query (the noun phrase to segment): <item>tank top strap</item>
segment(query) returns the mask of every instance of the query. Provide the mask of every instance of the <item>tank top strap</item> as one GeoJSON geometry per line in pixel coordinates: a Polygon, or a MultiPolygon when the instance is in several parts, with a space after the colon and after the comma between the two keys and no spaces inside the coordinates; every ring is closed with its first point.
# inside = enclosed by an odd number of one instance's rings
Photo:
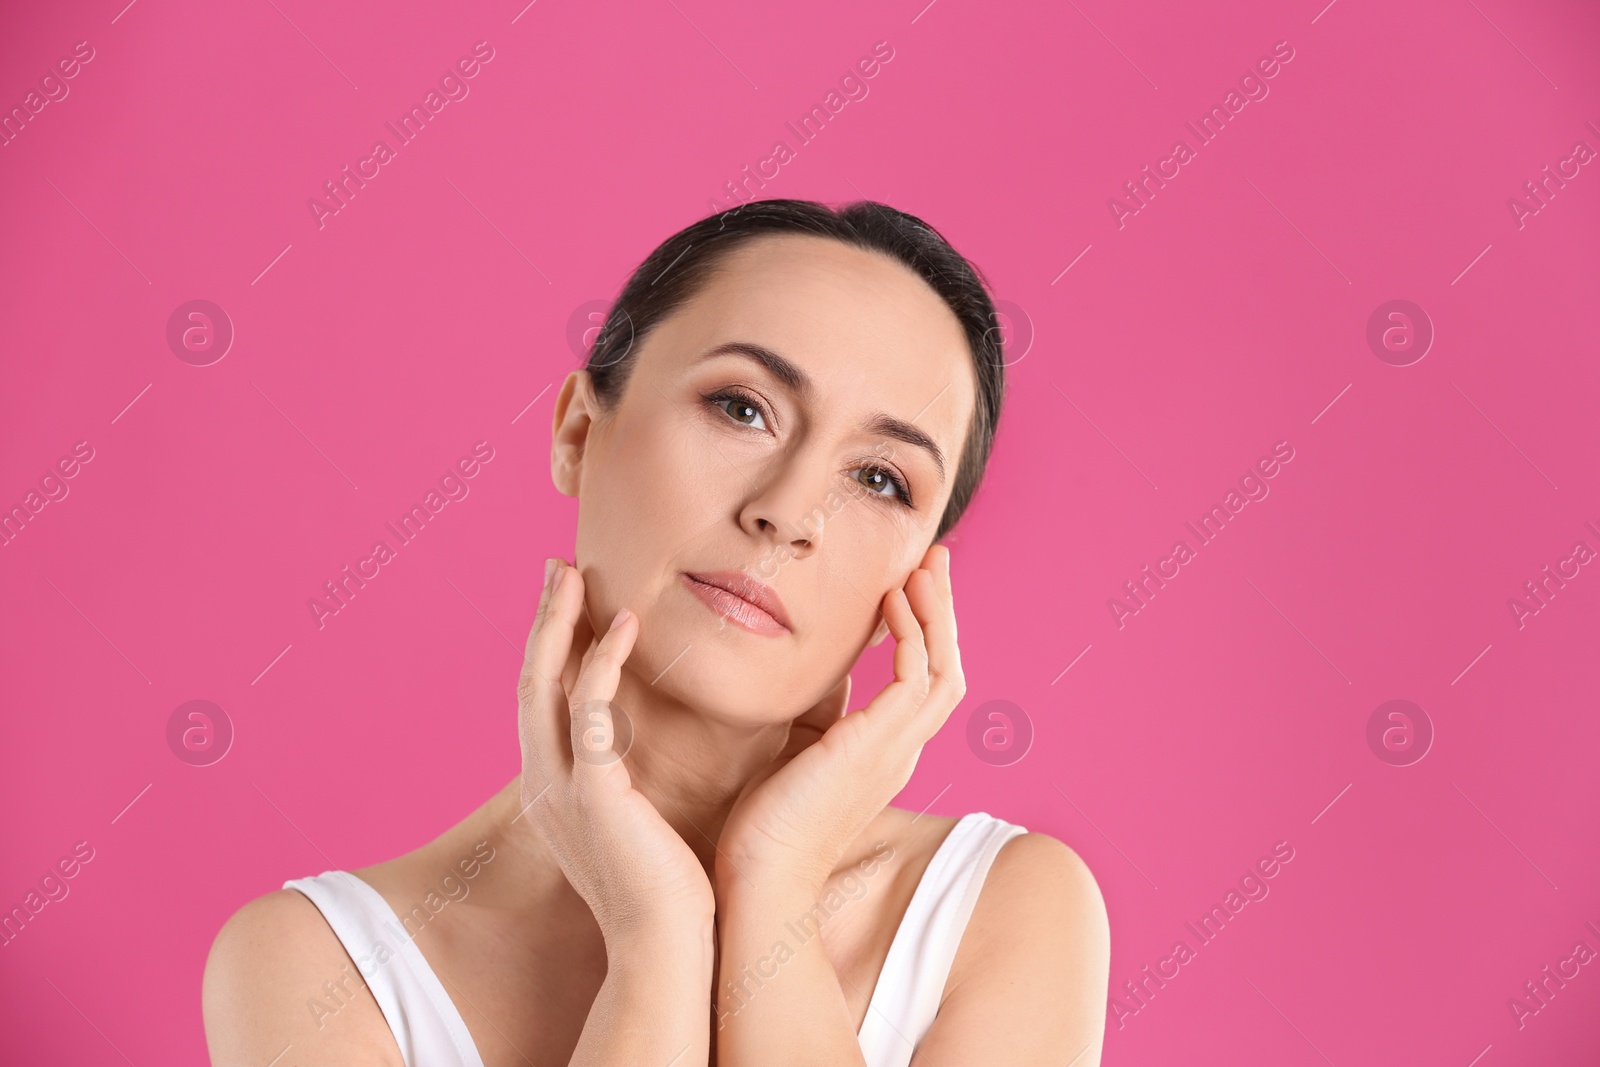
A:
{"type": "Polygon", "coordinates": [[[988,872],[1003,844],[1027,830],[979,811],[962,817],[939,846],[922,876],[891,945],[858,1036],[867,1067],[905,1067],[936,1017],[952,964],[988,872]]]}
{"type": "Polygon", "coordinates": [[[312,900],[344,947],[376,1001],[395,1038],[407,1067],[483,1067],[483,1062],[462,1017],[405,926],[380,893],[358,876],[342,870],[330,870],[316,876],[286,881],[282,888],[296,890],[312,900]]]}

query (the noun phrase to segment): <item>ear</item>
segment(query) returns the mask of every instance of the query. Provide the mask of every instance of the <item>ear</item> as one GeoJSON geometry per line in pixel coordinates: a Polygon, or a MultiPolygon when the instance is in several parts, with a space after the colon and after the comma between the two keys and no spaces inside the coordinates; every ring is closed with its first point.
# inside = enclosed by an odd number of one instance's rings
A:
{"type": "Polygon", "coordinates": [[[878,645],[889,634],[889,628],[886,620],[880,616],[878,624],[873,634],[868,643],[869,647],[878,645]]]}
{"type": "Polygon", "coordinates": [[[564,495],[577,496],[585,446],[594,421],[595,401],[589,374],[585,368],[569,372],[555,401],[552,419],[551,473],[554,486],[564,495]]]}

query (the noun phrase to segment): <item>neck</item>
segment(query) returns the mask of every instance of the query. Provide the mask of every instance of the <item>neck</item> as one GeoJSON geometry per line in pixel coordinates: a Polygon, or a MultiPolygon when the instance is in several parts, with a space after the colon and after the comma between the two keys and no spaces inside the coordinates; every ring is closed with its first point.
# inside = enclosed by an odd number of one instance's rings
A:
{"type": "MultiPolygon", "coordinates": [[[[625,710],[634,734],[622,760],[634,789],[642,793],[695,854],[711,877],[720,833],[744,785],[773,760],[788,739],[789,721],[772,724],[735,723],[713,718],[623,668],[612,704],[625,710]]],[[[495,832],[497,849],[503,840],[508,861],[502,869],[523,874],[519,881],[538,877],[539,870],[554,875],[560,868],[530,822],[531,812],[521,813],[521,775],[509,781],[483,809],[490,821],[484,832],[495,832]]]]}

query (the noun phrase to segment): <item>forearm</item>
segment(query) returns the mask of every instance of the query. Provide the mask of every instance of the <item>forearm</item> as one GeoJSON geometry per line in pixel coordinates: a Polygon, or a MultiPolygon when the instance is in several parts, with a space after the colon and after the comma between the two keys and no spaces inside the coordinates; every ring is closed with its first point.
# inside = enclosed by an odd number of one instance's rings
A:
{"type": "Polygon", "coordinates": [[[837,973],[826,954],[813,911],[819,894],[802,883],[770,884],[762,889],[732,889],[719,896],[718,923],[720,955],[716,989],[717,1067],[781,1067],[803,1063],[841,1067],[866,1066],[837,973]]]}
{"type": "Polygon", "coordinates": [[[707,919],[700,930],[656,936],[640,936],[608,941],[608,969],[569,1063],[569,1067],[631,1067],[637,1063],[689,1067],[709,1063],[709,991],[714,959],[712,920],[707,919]]]}

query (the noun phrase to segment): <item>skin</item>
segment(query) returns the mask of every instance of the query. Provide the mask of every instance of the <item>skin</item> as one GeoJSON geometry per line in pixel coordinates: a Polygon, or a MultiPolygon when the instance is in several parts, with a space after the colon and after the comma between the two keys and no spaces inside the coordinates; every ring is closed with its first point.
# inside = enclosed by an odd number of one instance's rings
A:
{"type": "MultiPolygon", "coordinates": [[[[970,354],[956,317],[917,275],[892,259],[816,236],[764,236],[734,252],[699,295],[645,338],[617,407],[601,409],[586,370],[569,374],[554,405],[551,475],[559,491],[579,499],[575,561],[550,561],[516,694],[523,771],[459,824],[415,852],[355,872],[404,915],[486,841],[493,855],[415,938],[463,1016],[486,1064],[864,1064],[856,1037],[894,934],[929,860],[957,820],[892,808],[921,751],[964,695],[948,549],[933,543],[977,396],[970,354]],[[779,591],[793,628],[777,636],[750,633],[719,616],[683,587],[679,572],[743,569],[779,591]],[[835,892],[850,899],[750,998],[735,996],[736,983],[785,936],[784,924],[835,892]],[[851,702],[849,672],[864,648],[893,635],[895,680],[863,706],[851,702]],[[704,353],[731,340],[759,344],[791,361],[811,380],[810,394],[799,395],[755,359],[704,353]],[[945,474],[922,448],[863,429],[881,411],[921,429],[943,453],[945,474]],[[888,470],[907,484],[910,505],[899,500],[888,470]],[[707,400],[731,386],[743,397],[707,400]]],[[[1087,865],[1063,842],[1029,832],[1000,849],[961,940],[939,1010],[913,1064],[1098,1064],[1105,1025],[1110,940],[1104,902],[1087,865]]],[[[401,1064],[384,1017],[318,910],[295,890],[281,890],[245,904],[221,929],[207,962],[202,1001],[213,1063],[260,1067],[290,1047],[281,1064],[401,1064]]]]}

